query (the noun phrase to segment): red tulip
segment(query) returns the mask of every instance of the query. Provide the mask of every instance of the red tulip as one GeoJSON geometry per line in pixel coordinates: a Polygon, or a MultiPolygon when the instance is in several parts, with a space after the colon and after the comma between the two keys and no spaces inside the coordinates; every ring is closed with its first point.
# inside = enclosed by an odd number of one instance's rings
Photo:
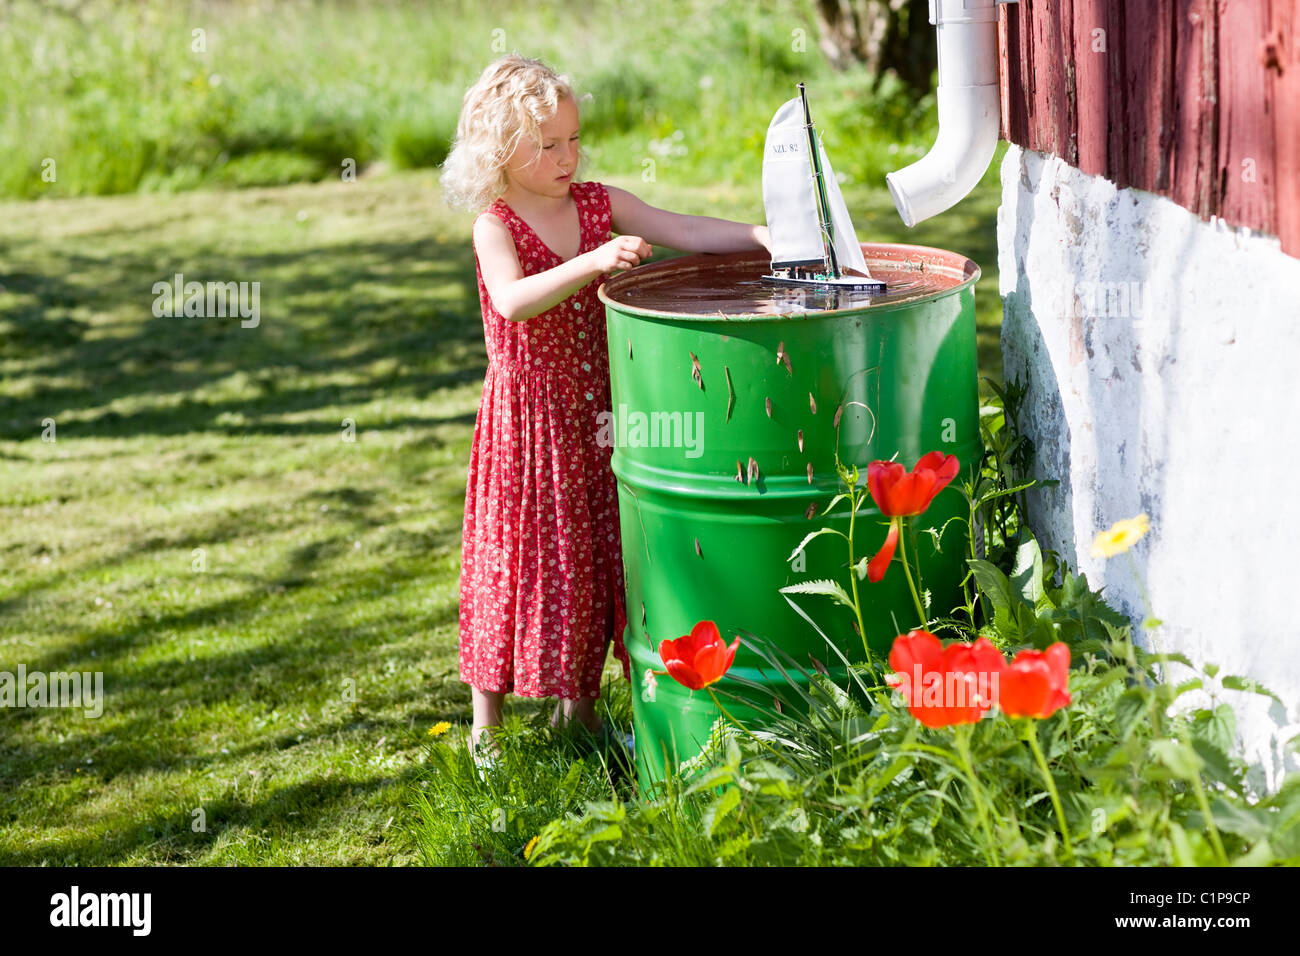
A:
{"type": "Polygon", "coordinates": [[[971,644],[955,643],[944,648],[933,634],[923,630],[915,630],[896,638],[888,660],[894,672],[886,681],[904,693],[910,713],[928,728],[976,722],[991,706],[998,697],[998,685],[1006,665],[1001,653],[984,637],[971,644]]]}
{"type": "Polygon", "coordinates": [[[1019,652],[1011,662],[1001,680],[998,704],[1007,716],[1045,718],[1071,702],[1068,686],[1070,655],[1067,645],[1058,641],[1044,651],[1026,650],[1019,652]]]}
{"type": "Polygon", "coordinates": [[[891,517],[901,517],[920,514],[926,510],[933,499],[959,472],[959,463],[955,456],[933,451],[922,457],[910,474],[897,462],[875,461],[868,465],[868,488],[882,514],[891,517]]]}
{"type": "Polygon", "coordinates": [[[867,475],[869,491],[881,513],[891,519],[889,532],[882,548],[868,564],[867,578],[874,583],[882,579],[892,559],[898,541],[900,526],[899,519],[923,513],[935,497],[959,472],[958,458],[935,450],[922,457],[910,474],[898,462],[876,461],[869,464],[867,475]]]}
{"type": "Polygon", "coordinates": [[[900,531],[897,519],[891,519],[886,539],[880,551],[868,562],[867,571],[868,580],[876,584],[883,578],[888,567],[892,560],[896,547],[900,531]]]}
{"type": "Polygon", "coordinates": [[[701,621],[695,625],[690,634],[674,640],[664,639],[660,645],[659,652],[670,676],[691,690],[698,690],[717,682],[731,666],[740,643],[738,636],[729,647],[723,640],[716,624],[712,621],[701,621]]]}

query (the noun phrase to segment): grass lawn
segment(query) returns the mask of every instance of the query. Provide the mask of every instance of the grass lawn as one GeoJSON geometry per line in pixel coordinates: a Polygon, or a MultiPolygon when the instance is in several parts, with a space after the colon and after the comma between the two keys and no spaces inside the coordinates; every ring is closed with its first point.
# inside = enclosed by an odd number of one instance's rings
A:
{"type": "MultiPolygon", "coordinates": [[[[456,665],[459,554],[465,471],[485,359],[467,218],[444,208],[432,172],[364,176],[359,181],[245,190],[0,203],[0,671],[103,671],[106,700],[98,720],[58,709],[14,709],[0,721],[0,864],[404,864],[420,861],[412,798],[431,724],[469,721],[469,696],[456,665]],[[154,317],[152,285],[177,273],[189,280],[260,282],[260,324],[243,329],[239,319],[154,317]]],[[[955,210],[911,232],[901,226],[884,191],[847,190],[861,238],[936,244],[968,254],[985,269],[977,292],[982,369],[997,376],[996,162],[978,191],[955,210]]],[[[762,221],[760,191],[690,187],[603,176],[668,209],[762,221]]],[[[531,719],[544,704],[513,698],[508,714],[531,719]]]]}

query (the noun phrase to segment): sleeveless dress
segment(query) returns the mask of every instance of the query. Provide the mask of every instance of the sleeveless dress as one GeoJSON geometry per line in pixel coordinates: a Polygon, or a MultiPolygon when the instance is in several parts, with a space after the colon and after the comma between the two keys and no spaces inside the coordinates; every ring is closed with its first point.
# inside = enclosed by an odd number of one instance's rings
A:
{"type": "MultiPolygon", "coordinates": [[[[508,321],[495,310],[485,286],[476,251],[476,272],[489,362],[476,418],[467,478],[462,545],[459,663],[461,680],[478,689],[532,697],[597,698],[609,631],[626,680],[631,670],[623,639],[626,617],[616,481],[609,464],[613,449],[597,442],[601,412],[611,408],[605,312],[596,292],[605,274],[544,313],[523,321],[508,321]]],[[[580,255],[608,241],[611,226],[609,193],[600,183],[571,183],[570,192],[577,205],[581,232],[580,255]]],[[[534,275],[565,262],[500,198],[483,212],[498,216],[511,231],[524,275],[534,275]]]]}

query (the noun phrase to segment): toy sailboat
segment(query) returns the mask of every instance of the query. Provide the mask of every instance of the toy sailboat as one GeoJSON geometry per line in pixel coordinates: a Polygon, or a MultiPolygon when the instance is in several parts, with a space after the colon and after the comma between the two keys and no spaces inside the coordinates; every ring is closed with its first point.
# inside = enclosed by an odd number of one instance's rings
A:
{"type": "Polygon", "coordinates": [[[762,277],[764,282],[836,291],[840,290],[885,293],[885,283],[871,278],[834,173],[811,120],[804,84],[798,83],[799,96],[784,103],[775,114],[767,132],[763,164],[763,195],[771,246],[771,273],[762,277]]]}

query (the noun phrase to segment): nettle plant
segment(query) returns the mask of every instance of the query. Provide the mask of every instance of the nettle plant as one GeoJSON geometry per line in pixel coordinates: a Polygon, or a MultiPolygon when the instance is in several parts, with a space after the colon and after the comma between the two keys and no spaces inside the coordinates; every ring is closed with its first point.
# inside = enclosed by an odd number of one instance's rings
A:
{"type": "MultiPolygon", "coordinates": [[[[1272,694],[1249,680],[1197,667],[1180,654],[1151,654],[1135,642],[1130,622],[1052,553],[1044,553],[1022,520],[1032,448],[1015,424],[1023,389],[1013,383],[982,411],[984,458],[954,487],[967,499],[964,604],[937,617],[920,582],[915,520],[961,472],[953,457],[931,452],[909,471],[900,463],[872,462],[862,486],[858,469],[836,462],[844,489],[832,504],[847,499],[854,517],[869,496],[891,524],[885,546],[873,557],[856,554],[852,534],[824,527],[810,535],[837,534],[847,539],[849,588],[829,580],[783,588],[792,607],[823,637],[848,677],[839,683],[814,660],[810,671],[768,641],[742,630],[738,636],[787,681],[774,688],[731,676],[731,681],[778,700],[760,731],[721,717],[702,753],[681,765],[661,798],[648,802],[596,802],[543,828],[531,857],[533,864],[664,864],[1208,865],[1300,863],[1300,775],[1289,775],[1275,794],[1254,791],[1244,762],[1231,755],[1236,720],[1229,698],[1236,693],[1272,694]],[[916,627],[896,639],[887,660],[852,664],[792,596],[819,595],[849,605],[862,635],[862,592],[889,572],[896,550],[915,605],[916,627]],[[1210,706],[1178,707],[1184,694],[1207,691],[1210,706]],[[1165,672],[1176,661],[1194,675],[1174,684],[1165,672]]],[[[735,655],[711,622],[701,622],[690,636],[664,645],[668,675],[724,698],[713,686],[735,655]]],[[[1093,553],[1109,558],[1124,553],[1148,531],[1145,515],[1098,534],[1093,553]]],[[[926,528],[939,544],[957,536],[926,528]]],[[[1143,628],[1160,627],[1150,612],[1143,628]]]]}

